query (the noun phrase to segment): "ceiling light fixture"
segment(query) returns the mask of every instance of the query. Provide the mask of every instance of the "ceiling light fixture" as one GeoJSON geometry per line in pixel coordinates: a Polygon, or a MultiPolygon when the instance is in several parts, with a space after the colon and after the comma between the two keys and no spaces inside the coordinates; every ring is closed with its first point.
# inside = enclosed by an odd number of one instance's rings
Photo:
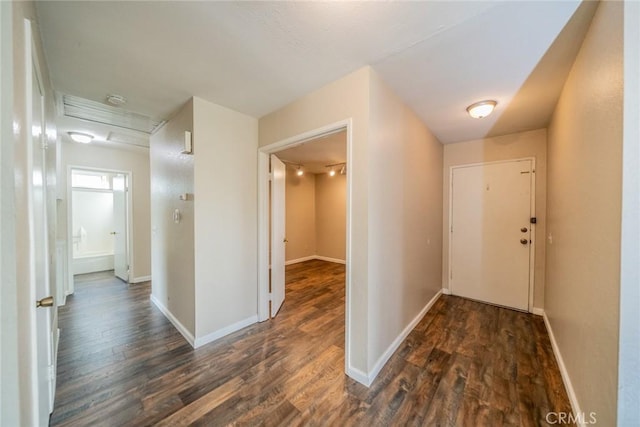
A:
{"type": "Polygon", "coordinates": [[[125,104],[126,102],[126,98],[120,95],[114,94],[108,94],[106,98],[107,102],[112,105],[117,106],[121,106],[125,104]]]}
{"type": "Polygon", "coordinates": [[[338,170],[340,171],[340,174],[344,175],[346,168],[346,163],[337,163],[333,164],[327,165],[324,167],[330,169],[328,173],[329,176],[331,177],[335,176],[338,170]]]}
{"type": "Polygon", "coordinates": [[[68,132],[69,135],[72,140],[79,143],[83,143],[85,144],[90,143],[94,139],[93,135],[77,132],[68,132]]]}
{"type": "Polygon", "coordinates": [[[492,113],[498,102],[494,100],[485,100],[483,101],[477,102],[468,106],[466,109],[468,113],[472,118],[476,118],[478,119],[483,118],[487,116],[492,113]]]}

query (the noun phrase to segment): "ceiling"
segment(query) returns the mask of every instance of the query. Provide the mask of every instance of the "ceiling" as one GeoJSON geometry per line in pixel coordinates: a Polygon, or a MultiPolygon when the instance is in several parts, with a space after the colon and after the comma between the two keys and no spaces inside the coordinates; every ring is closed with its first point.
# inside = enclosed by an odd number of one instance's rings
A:
{"type": "Polygon", "coordinates": [[[414,109],[441,142],[448,143],[546,126],[597,4],[568,0],[508,2],[486,1],[456,2],[156,2],[43,1],[36,3],[45,52],[55,91],[102,102],[108,94],[120,94],[127,98],[126,109],[159,120],[167,119],[193,95],[258,118],[365,65],[371,65],[405,102],[414,109]],[[464,110],[469,103],[488,98],[499,101],[495,114],[483,120],[470,119],[464,110]]]}
{"type": "Polygon", "coordinates": [[[305,172],[316,174],[330,172],[327,166],[332,165],[342,164],[347,162],[346,151],[346,131],[339,132],[313,139],[276,153],[277,157],[293,166],[300,165],[305,172]]]}

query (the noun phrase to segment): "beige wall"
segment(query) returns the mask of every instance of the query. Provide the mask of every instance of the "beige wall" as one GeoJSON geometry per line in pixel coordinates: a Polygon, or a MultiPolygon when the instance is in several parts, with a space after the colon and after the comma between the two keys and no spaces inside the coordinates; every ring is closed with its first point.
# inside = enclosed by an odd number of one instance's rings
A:
{"type": "Polygon", "coordinates": [[[207,341],[229,329],[257,321],[257,124],[257,119],[194,97],[194,129],[195,227],[196,347],[202,340],[207,341]]]}
{"type": "Polygon", "coordinates": [[[352,183],[351,206],[351,215],[358,220],[352,223],[351,232],[353,245],[350,258],[351,287],[350,316],[349,359],[347,365],[361,373],[367,372],[367,320],[368,232],[368,161],[367,144],[369,109],[369,83],[370,67],[364,67],[303,97],[279,110],[261,118],[259,122],[259,145],[264,146],[347,119],[352,119],[352,154],[350,166],[352,183]]]}
{"type": "Polygon", "coordinates": [[[294,167],[287,166],[286,173],[285,202],[286,220],[286,237],[288,241],[286,245],[285,261],[289,261],[316,255],[316,174],[306,173],[301,177],[296,175],[294,167]]]}
{"type": "Polygon", "coordinates": [[[377,372],[389,351],[390,345],[421,312],[427,304],[441,289],[442,260],[442,173],[443,147],[412,110],[397,97],[376,73],[372,71],[370,81],[371,101],[370,105],[369,154],[369,274],[369,371],[377,372]]]}
{"type": "Polygon", "coordinates": [[[546,129],[541,129],[495,137],[444,145],[443,180],[443,249],[442,287],[449,289],[449,241],[450,175],[451,167],[456,165],[489,162],[531,157],[536,158],[536,216],[537,220],[535,236],[536,238],[534,280],[534,295],[533,306],[541,309],[544,305],[544,287],[546,224],[546,129]]]}
{"type": "Polygon", "coordinates": [[[316,223],[315,227],[316,255],[342,261],[346,260],[346,175],[342,175],[338,173],[332,177],[325,173],[315,175],[315,211],[316,223]]]}
{"type": "Polygon", "coordinates": [[[195,337],[196,328],[195,309],[194,200],[184,201],[180,200],[180,194],[187,193],[194,194],[194,156],[180,153],[184,148],[184,131],[193,131],[193,101],[188,101],[179,112],[151,137],[150,149],[152,258],[152,297],[175,317],[191,336],[195,337]],[[173,219],[174,209],[180,209],[181,221],[176,224],[173,219]]]}
{"type": "Polygon", "coordinates": [[[622,105],[622,54],[623,2],[601,2],[565,85],[550,124],[548,135],[548,191],[547,232],[553,239],[547,246],[545,309],[582,412],[596,412],[598,425],[616,426],[620,274],[622,105]]]}
{"type": "MultiPolygon", "coordinates": [[[[123,170],[132,172],[132,214],[133,218],[132,235],[132,262],[130,274],[130,280],[135,282],[137,278],[144,278],[151,275],[151,242],[150,213],[150,189],[149,150],[145,149],[126,150],[87,144],[69,143],[62,143],[62,170],[60,174],[60,185],[63,189],[67,189],[67,171],[69,166],[74,166],[103,169],[123,170]]],[[[58,222],[58,238],[66,241],[68,228],[67,219],[67,191],[61,191],[65,200],[58,204],[59,213],[58,222]]]]}

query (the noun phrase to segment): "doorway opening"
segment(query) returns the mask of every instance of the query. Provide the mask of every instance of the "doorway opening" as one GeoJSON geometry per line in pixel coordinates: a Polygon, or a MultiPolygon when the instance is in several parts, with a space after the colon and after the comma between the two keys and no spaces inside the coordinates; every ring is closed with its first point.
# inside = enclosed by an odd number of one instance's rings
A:
{"type": "Polygon", "coordinates": [[[129,283],[129,273],[131,266],[131,194],[129,190],[131,183],[131,171],[106,170],[72,166],[68,172],[68,259],[69,282],[64,296],[74,293],[76,280],[96,275],[103,277],[116,277],[126,283],[129,283]]]}
{"type": "MultiPolygon", "coordinates": [[[[351,210],[350,206],[351,184],[350,164],[351,140],[351,122],[347,120],[264,147],[259,150],[259,249],[258,314],[259,321],[263,321],[278,313],[282,305],[287,308],[285,282],[299,281],[301,275],[307,278],[315,271],[319,276],[339,278],[333,281],[333,289],[340,300],[340,316],[344,315],[344,343],[345,369],[348,373],[350,346],[350,274],[351,210]]],[[[305,287],[313,284],[306,280],[305,287]]]]}

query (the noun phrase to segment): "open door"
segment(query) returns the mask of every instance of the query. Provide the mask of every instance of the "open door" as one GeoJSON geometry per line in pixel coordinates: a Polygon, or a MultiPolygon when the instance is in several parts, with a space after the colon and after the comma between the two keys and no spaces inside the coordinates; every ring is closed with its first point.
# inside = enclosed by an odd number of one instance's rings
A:
{"type": "Polygon", "coordinates": [[[270,317],[275,317],[283,303],[285,298],[285,244],[286,240],[285,233],[285,186],[286,168],[283,162],[276,155],[271,155],[271,247],[270,292],[271,296],[270,313],[270,317]]]}
{"type": "Polygon", "coordinates": [[[128,247],[127,222],[127,196],[128,186],[127,177],[122,174],[117,174],[113,179],[113,217],[114,229],[113,233],[114,239],[114,272],[117,277],[125,282],[129,282],[128,247]]]}
{"type": "MultiPolygon", "coordinates": [[[[35,397],[34,407],[36,424],[45,425],[53,408],[55,380],[54,345],[54,311],[56,307],[50,282],[49,267],[48,221],[46,179],[47,178],[44,110],[45,102],[41,76],[36,58],[32,56],[32,64],[27,79],[28,122],[31,135],[27,149],[28,161],[28,194],[29,236],[16,236],[24,239],[29,256],[30,270],[30,287],[35,298],[33,303],[35,318],[35,348],[37,355],[34,361],[34,379],[35,397]]],[[[30,44],[32,40],[30,22],[26,21],[26,43],[30,44]]]]}

